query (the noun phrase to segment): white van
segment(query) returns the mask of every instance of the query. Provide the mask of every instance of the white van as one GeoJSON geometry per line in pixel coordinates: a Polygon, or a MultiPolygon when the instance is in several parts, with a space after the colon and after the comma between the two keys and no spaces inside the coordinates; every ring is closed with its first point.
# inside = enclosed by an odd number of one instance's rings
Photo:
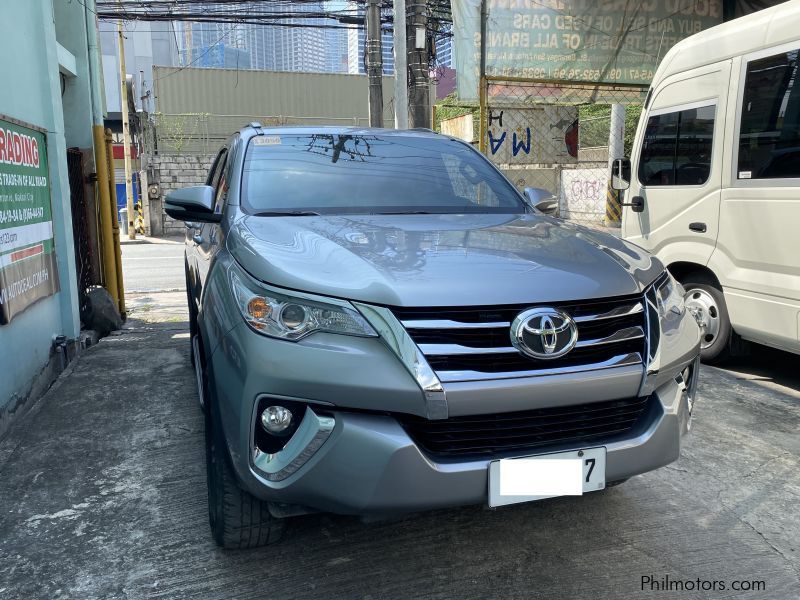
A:
{"type": "Polygon", "coordinates": [[[800,0],[794,0],[698,33],[677,44],[665,56],[653,79],[634,141],[632,158],[614,161],[612,186],[626,190],[622,224],[622,236],[658,255],[687,290],[687,305],[706,327],[701,354],[706,363],[722,360],[742,347],[741,338],[800,354],[800,0]]]}

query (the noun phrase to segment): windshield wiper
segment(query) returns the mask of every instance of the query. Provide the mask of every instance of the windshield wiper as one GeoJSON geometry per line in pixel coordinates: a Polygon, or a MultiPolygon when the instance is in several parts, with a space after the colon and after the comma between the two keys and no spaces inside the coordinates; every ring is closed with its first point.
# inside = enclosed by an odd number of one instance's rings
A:
{"type": "Polygon", "coordinates": [[[298,210],[290,210],[286,211],[267,211],[254,213],[252,216],[262,217],[275,216],[320,216],[322,214],[314,211],[298,210]]]}

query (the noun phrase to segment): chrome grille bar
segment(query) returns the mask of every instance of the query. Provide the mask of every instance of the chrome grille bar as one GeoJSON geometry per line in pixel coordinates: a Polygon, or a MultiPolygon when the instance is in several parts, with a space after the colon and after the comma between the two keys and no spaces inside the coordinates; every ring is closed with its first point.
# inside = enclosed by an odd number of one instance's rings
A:
{"type": "Polygon", "coordinates": [[[463,355],[472,354],[495,354],[518,353],[517,349],[511,346],[505,347],[474,347],[455,344],[419,344],[420,350],[427,356],[463,355]]]}
{"type": "Polygon", "coordinates": [[[544,369],[521,371],[499,372],[486,372],[465,370],[455,371],[436,371],[441,383],[446,383],[500,379],[508,379],[526,377],[533,377],[574,373],[595,370],[601,370],[642,364],[641,353],[630,353],[629,354],[616,356],[602,362],[544,369]]]}
{"type": "Polygon", "coordinates": [[[639,339],[644,337],[644,329],[640,325],[619,330],[608,336],[603,338],[578,341],[575,348],[580,348],[614,343],[639,339]]]}
{"type": "Polygon", "coordinates": [[[476,329],[499,328],[509,328],[511,323],[507,321],[499,322],[462,322],[451,320],[405,320],[401,321],[402,325],[407,329],[421,330],[428,329],[436,330],[445,329],[476,329]]]}
{"type": "Polygon", "coordinates": [[[647,348],[646,309],[643,296],[617,299],[566,303],[560,308],[572,317],[578,328],[578,340],[573,352],[547,360],[532,358],[515,348],[511,340],[511,317],[529,308],[526,304],[517,306],[396,309],[396,315],[420,354],[424,357],[441,382],[472,381],[526,377],[596,370],[643,363],[647,348]]]}
{"type": "Polygon", "coordinates": [[[603,320],[622,317],[641,313],[645,310],[641,300],[632,304],[619,306],[618,306],[606,312],[597,314],[576,316],[572,319],[577,323],[592,321],[603,320]]]}

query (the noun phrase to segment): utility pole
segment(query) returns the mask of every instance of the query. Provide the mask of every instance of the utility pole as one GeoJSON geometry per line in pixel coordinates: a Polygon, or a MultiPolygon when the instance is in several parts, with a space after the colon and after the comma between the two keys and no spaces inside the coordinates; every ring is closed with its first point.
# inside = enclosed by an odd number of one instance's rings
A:
{"type": "Polygon", "coordinates": [[[486,0],[481,0],[480,5],[480,55],[479,78],[479,150],[486,155],[487,151],[487,132],[488,128],[487,119],[487,93],[486,70],[487,48],[487,7],[486,0]]]}
{"type": "Polygon", "coordinates": [[[104,111],[102,97],[100,92],[102,72],[98,39],[97,23],[94,11],[84,4],[88,56],[91,99],[92,125],[95,168],[97,179],[96,186],[100,236],[99,237],[104,286],[108,291],[121,315],[125,317],[124,287],[121,272],[121,260],[119,250],[119,230],[117,220],[114,216],[117,200],[112,196],[110,182],[113,172],[109,173],[109,160],[103,118],[104,111]]]}
{"type": "Polygon", "coordinates": [[[369,80],[369,122],[371,127],[383,127],[382,52],[382,42],[380,12],[380,0],[367,0],[365,16],[365,28],[366,32],[365,49],[366,70],[369,80]]]}
{"type": "Polygon", "coordinates": [[[430,98],[427,25],[428,25],[427,0],[408,0],[407,9],[408,13],[407,30],[407,38],[410,42],[407,47],[409,80],[409,125],[413,128],[418,127],[431,128],[431,107],[430,98]]]}
{"type": "Polygon", "coordinates": [[[393,36],[394,42],[394,66],[395,70],[394,89],[395,129],[408,129],[408,85],[406,23],[406,0],[393,0],[394,12],[393,36]]]}
{"type": "MultiPolygon", "coordinates": [[[[625,122],[626,106],[619,103],[613,103],[611,108],[608,149],[608,173],[610,173],[614,160],[624,156],[624,144],[625,122]]],[[[606,225],[610,227],[621,227],[621,192],[612,189],[610,177],[607,186],[606,209],[606,225]]]]}
{"type": "Polygon", "coordinates": [[[118,42],[120,73],[121,107],[123,131],[124,157],[127,214],[128,224],[128,238],[132,240],[136,239],[136,231],[134,223],[134,209],[130,147],[129,106],[128,107],[127,79],[125,63],[124,41],[122,19],[118,20],[118,42]]]}

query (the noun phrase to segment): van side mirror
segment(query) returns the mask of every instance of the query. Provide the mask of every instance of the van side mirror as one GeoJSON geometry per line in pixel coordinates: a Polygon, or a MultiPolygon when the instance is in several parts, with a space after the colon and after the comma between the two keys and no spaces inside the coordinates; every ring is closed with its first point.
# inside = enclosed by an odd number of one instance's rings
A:
{"type": "Polygon", "coordinates": [[[215,192],[213,187],[204,185],[177,189],[167,195],[164,208],[167,215],[177,220],[200,222],[220,222],[223,215],[214,213],[215,192]]]}
{"type": "Polygon", "coordinates": [[[631,176],[631,163],[629,158],[619,158],[613,160],[611,172],[611,187],[615,190],[625,190],[629,188],[631,176]]]}
{"type": "Polygon", "coordinates": [[[559,208],[558,199],[550,192],[541,188],[537,188],[525,187],[524,192],[528,204],[536,211],[552,216],[557,217],[559,208]]]}

